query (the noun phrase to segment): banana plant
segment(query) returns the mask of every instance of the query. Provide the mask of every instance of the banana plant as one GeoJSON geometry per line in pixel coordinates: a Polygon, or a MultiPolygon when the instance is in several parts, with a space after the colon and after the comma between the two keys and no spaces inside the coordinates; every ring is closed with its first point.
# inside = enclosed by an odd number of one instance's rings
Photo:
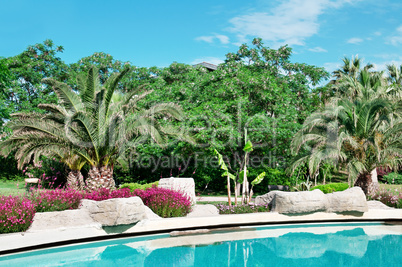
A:
{"type": "MultiPolygon", "coordinates": [[[[247,172],[248,174],[247,167],[247,158],[250,152],[251,153],[253,150],[253,146],[251,142],[251,141],[248,140],[245,144],[245,146],[243,149],[244,153],[245,151],[244,164],[244,169],[241,176],[243,177],[242,197],[242,204],[244,204],[247,200],[247,203],[249,198],[248,196],[249,190],[249,186],[247,178],[247,172]]],[[[245,133],[246,139],[247,141],[247,130],[245,133]]]]}
{"type": "Polygon", "coordinates": [[[257,184],[261,183],[264,178],[267,175],[265,174],[267,173],[263,172],[259,174],[251,183],[252,186],[250,190],[249,195],[248,204],[251,200],[253,195],[253,187],[257,184]]]}
{"type": "Polygon", "coordinates": [[[231,174],[228,169],[223,159],[223,156],[215,149],[214,148],[215,155],[216,155],[218,159],[218,163],[221,169],[225,171],[222,174],[223,177],[227,176],[227,185],[228,199],[229,207],[231,207],[231,198],[230,183],[230,179],[234,180],[234,184],[235,188],[234,187],[235,195],[235,205],[237,205],[237,198],[236,183],[236,179],[235,175],[231,174]]]}

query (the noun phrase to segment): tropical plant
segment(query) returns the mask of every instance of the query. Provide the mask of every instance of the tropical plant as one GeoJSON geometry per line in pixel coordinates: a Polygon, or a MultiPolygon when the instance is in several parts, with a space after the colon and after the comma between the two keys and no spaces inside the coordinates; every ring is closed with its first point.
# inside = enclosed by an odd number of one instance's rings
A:
{"type": "MultiPolygon", "coordinates": [[[[357,77],[362,69],[361,70],[362,61],[363,60],[357,56],[359,55],[357,55],[351,59],[345,56],[342,60],[343,62],[343,66],[333,72],[333,76],[334,76],[336,80],[340,80],[343,76],[348,76],[354,79],[357,79],[357,77]]],[[[363,68],[364,70],[368,70],[373,69],[374,65],[369,63],[363,68]]]]}
{"type": "Polygon", "coordinates": [[[227,185],[228,203],[230,207],[231,205],[231,195],[230,184],[230,180],[231,178],[234,182],[235,201],[235,205],[237,205],[237,199],[236,180],[236,176],[230,173],[225,163],[222,155],[215,149],[214,148],[215,155],[216,155],[218,159],[218,163],[220,167],[224,172],[223,171],[222,176],[226,176],[227,178],[227,185]]]}
{"type": "Polygon", "coordinates": [[[254,185],[261,183],[267,173],[263,172],[261,173],[251,182],[252,186],[250,190],[249,187],[247,177],[248,173],[247,166],[248,154],[254,150],[252,144],[248,139],[243,150],[245,152],[244,159],[244,169],[239,172],[239,178],[240,179],[236,180],[236,176],[230,173],[222,156],[215,148],[214,151],[218,159],[218,163],[220,167],[224,172],[222,174],[223,177],[227,177],[227,184],[228,202],[231,207],[231,201],[230,194],[231,196],[230,185],[230,179],[234,180],[235,204],[237,206],[237,184],[243,184],[242,191],[242,204],[246,203],[248,204],[251,200],[253,193],[253,189],[254,185]]]}
{"type": "Polygon", "coordinates": [[[398,66],[394,64],[391,64],[386,66],[389,73],[389,75],[388,79],[390,83],[396,85],[400,87],[402,86],[402,65],[398,66]]]}
{"type": "Polygon", "coordinates": [[[100,84],[96,68],[91,68],[87,75],[77,75],[77,91],[65,84],[52,79],[45,79],[44,83],[53,89],[59,100],[59,104],[50,104],[40,105],[39,107],[49,112],[42,117],[38,114],[16,114],[17,119],[11,122],[11,127],[14,127],[13,135],[1,145],[6,154],[13,150],[17,150],[16,158],[20,161],[25,163],[30,161],[33,155],[35,159],[44,154],[57,154],[68,163],[72,169],[78,170],[86,162],[91,166],[86,181],[88,190],[94,190],[99,187],[108,188],[114,188],[113,169],[117,161],[123,163],[126,151],[135,147],[150,137],[157,143],[162,143],[167,140],[167,136],[179,134],[177,130],[168,126],[162,126],[158,121],[159,117],[181,119],[181,112],[178,106],[170,103],[154,105],[148,109],[139,108],[137,102],[153,91],[142,92],[143,86],[124,94],[119,94],[116,90],[120,80],[130,70],[127,66],[121,73],[113,73],[108,79],[103,86],[100,84]],[[20,140],[25,140],[25,144],[21,147],[20,140]]]}
{"type": "Polygon", "coordinates": [[[401,124],[400,115],[396,103],[387,95],[390,91],[382,76],[382,73],[371,73],[366,68],[357,73],[353,72],[353,75],[340,74],[339,86],[345,89],[345,94],[332,98],[331,102],[321,111],[314,113],[306,119],[302,129],[296,135],[291,144],[293,151],[297,153],[305,149],[302,156],[293,163],[293,169],[303,164],[308,163],[310,174],[318,174],[318,169],[325,163],[331,163],[347,169],[351,184],[355,181],[355,185],[361,186],[365,194],[375,189],[375,183],[372,182],[371,171],[377,167],[384,166],[396,167],[401,165],[402,148],[401,143],[401,124]]]}

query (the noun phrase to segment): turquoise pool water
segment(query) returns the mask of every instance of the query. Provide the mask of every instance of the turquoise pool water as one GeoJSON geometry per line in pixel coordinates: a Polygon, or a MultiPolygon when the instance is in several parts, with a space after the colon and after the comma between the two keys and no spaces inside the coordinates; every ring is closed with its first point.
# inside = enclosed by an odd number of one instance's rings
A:
{"type": "Polygon", "coordinates": [[[0,266],[172,266],[328,266],[402,266],[402,225],[390,225],[379,223],[358,223],[339,224],[313,224],[249,227],[215,230],[208,234],[186,235],[172,237],[168,234],[155,235],[132,238],[128,238],[66,246],[8,255],[0,257],[0,266]]]}

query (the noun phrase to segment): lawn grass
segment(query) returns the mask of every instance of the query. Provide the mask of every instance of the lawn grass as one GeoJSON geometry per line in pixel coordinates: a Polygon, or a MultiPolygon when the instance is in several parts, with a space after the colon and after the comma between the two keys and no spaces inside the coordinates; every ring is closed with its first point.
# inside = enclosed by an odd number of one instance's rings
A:
{"type": "Polygon", "coordinates": [[[7,195],[5,196],[12,195],[20,195],[25,193],[26,192],[25,187],[25,182],[23,181],[16,181],[4,180],[0,180],[0,195],[7,195]]]}
{"type": "Polygon", "coordinates": [[[394,191],[396,190],[400,192],[402,192],[402,184],[398,185],[399,184],[384,184],[380,183],[379,186],[380,189],[390,190],[394,191]]]}

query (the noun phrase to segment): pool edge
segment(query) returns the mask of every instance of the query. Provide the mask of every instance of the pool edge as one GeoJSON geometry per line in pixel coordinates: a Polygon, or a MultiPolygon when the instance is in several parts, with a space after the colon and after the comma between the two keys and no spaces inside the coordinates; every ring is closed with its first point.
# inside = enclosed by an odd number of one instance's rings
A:
{"type": "Polygon", "coordinates": [[[176,231],[219,228],[241,226],[251,226],[275,224],[291,224],[339,222],[371,222],[375,221],[382,222],[402,222],[402,209],[389,210],[377,209],[370,209],[369,211],[359,216],[320,212],[311,214],[292,216],[276,213],[275,212],[246,214],[210,216],[209,217],[175,218],[152,220],[144,220],[120,233],[107,233],[104,229],[94,226],[85,227],[65,228],[22,233],[4,234],[0,235],[0,255],[10,254],[32,250],[85,242],[105,240],[119,238],[165,233],[176,231]]]}

